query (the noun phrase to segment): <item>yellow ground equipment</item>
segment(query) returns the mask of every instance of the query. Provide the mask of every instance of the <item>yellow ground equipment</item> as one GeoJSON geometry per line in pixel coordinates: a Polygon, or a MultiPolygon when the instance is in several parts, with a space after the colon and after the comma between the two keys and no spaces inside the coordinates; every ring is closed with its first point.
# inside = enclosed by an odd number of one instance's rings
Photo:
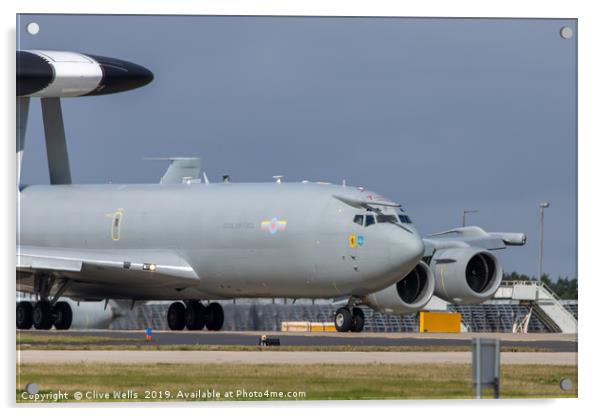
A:
{"type": "Polygon", "coordinates": [[[420,312],[419,329],[421,333],[426,332],[434,332],[457,333],[461,331],[461,313],[441,312],[429,312],[423,311],[420,312]]]}
{"type": "Polygon", "coordinates": [[[285,321],[281,323],[281,331],[284,332],[335,332],[336,330],[334,323],[328,322],[320,322],[298,321],[285,321]]]}

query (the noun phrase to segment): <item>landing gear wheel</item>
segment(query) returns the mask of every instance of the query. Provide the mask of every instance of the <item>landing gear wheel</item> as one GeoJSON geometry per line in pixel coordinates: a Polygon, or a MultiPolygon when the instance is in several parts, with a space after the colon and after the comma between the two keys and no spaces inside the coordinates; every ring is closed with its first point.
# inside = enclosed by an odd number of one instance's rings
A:
{"type": "Polygon", "coordinates": [[[183,303],[179,302],[175,302],[170,305],[167,314],[167,323],[170,330],[178,331],[183,330],[186,325],[186,308],[183,303]]]}
{"type": "Polygon", "coordinates": [[[30,302],[22,301],[17,304],[16,309],[16,323],[17,329],[31,329],[33,322],[33,306],[30,302]]]}
{"type": "Polygon", "coordinates": [[[219,331],[223,327],[224,319],[224,314],[222,306],[218,303],[210,303],[207,309],[207,319],[206,326],[208,330],[215,331],[219,331]]]}
{"type": "Polygon", "coordinates": [[[336,311],[334,322],[337,332],[347,332],[351,329],[353,318],[351,312],[346,308],[341,308],[336,311]]]}
{"type": "Polygon", "coordinates": [[[57,330],[66,330],[70,328],[72,322],[73,314],[70,305],[66,302],[61,301],[55,304],[52,310],[52,315],[54,319],[54,325],[57,330]]]}
{"type": "Polygon", "coordinates": [[[38,301],[33,310],[33,324],[36,329],[43,330],[47,330],[51,328],[53,323],[52,314],[52,309],[50,303],[47,301],[38,301]]]}
{"type": "Polygon", "coordinates": [[[206,309],[201,303],[197,302],[190,302],[186,308],[185,317],[186,328],[189,330],[202,330],[205,325],[206,321],[206,309]]]}
{"type": "Polygon", "coordinates": [[[363,330],[364,324],[365,319],[364,314],[361,308],[356,307],[352,309],[352,322],[351,329],[350,327],[351,332],[360,332],[363,330]]]}

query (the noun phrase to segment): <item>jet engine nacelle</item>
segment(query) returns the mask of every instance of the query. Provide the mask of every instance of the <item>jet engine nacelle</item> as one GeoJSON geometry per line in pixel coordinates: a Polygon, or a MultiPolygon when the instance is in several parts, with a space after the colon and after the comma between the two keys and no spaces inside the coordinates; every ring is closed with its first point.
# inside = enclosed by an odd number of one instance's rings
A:
{"type": "Polygon", "coordinates": [[[443,249],[435,252],[431,260],[430,265],[435,277],[435,295],[451,303],[458,304],[472,304],[482,302],[493,297],[501,282],[503,273],[501,266],[498,260],[490,251],[472,247],[443,249]]]}
{"type": "Polygon", "coordinates": [[[427,264],[421,261],[408,275],[395,284],[378,292],[373,293],[364,297],[363,302],[372,308],[382,313],[403,315],[416,312],[422,309],[429,301],[434,293],[435,285],[434,277],[433,273],[427,264]]]}
{"type": "Polygon", "coordinates": [[[71,325],[71,329],[108,329],[110,325],[120,314],[115,305],[110,302],[105,309],[104,302],[81,302],[78,306],[77,302],[70,300],[72,299],[63,298],[62,300],[67,302],[71,306],[73,313],[73,320],[71,325]]]}

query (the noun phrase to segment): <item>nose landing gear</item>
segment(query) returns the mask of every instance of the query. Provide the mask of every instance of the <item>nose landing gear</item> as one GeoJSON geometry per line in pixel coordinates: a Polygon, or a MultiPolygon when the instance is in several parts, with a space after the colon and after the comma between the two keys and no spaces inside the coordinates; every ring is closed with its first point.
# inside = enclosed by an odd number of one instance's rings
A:
{"type": "Polygon", "coordinates": [[[363,329],[365,320],[363,311],[358,307],[344,307],[337,310],[335,314],[334,323],[335,321],[335,327],[338,332],[361,332],[363,329]]]}

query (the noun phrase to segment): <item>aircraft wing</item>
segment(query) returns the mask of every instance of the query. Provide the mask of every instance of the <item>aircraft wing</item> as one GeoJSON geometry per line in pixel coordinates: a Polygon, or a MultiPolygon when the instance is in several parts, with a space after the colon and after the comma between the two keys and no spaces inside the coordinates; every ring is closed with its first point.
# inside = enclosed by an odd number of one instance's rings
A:
{"type": "Polygon", "coordinates": [[[23,279],[29,278],[37,272],[52,274],[79,282],[109,285],[140,285],[142,281],[146,287],[173,287],[184,288],[194,286],[199,282],[199,277],[190,265],[178,253],[167,251],[143,250],[86,250],[53,248],[30,246],[18,246],[16,257],[17,277],[23,279]]]}
{"type": "Polygon", "coordinates": [[[442,232],[429,235],[423,239],[425,246],[425,256],[431,256],[434,250],[446,248],[474,246],[490,250],[504,249],[508,246],[521,246],[526,244],[527,236],[523,233],[488,232],[477,226],[466,226],[452,229],[442,232]]]}

